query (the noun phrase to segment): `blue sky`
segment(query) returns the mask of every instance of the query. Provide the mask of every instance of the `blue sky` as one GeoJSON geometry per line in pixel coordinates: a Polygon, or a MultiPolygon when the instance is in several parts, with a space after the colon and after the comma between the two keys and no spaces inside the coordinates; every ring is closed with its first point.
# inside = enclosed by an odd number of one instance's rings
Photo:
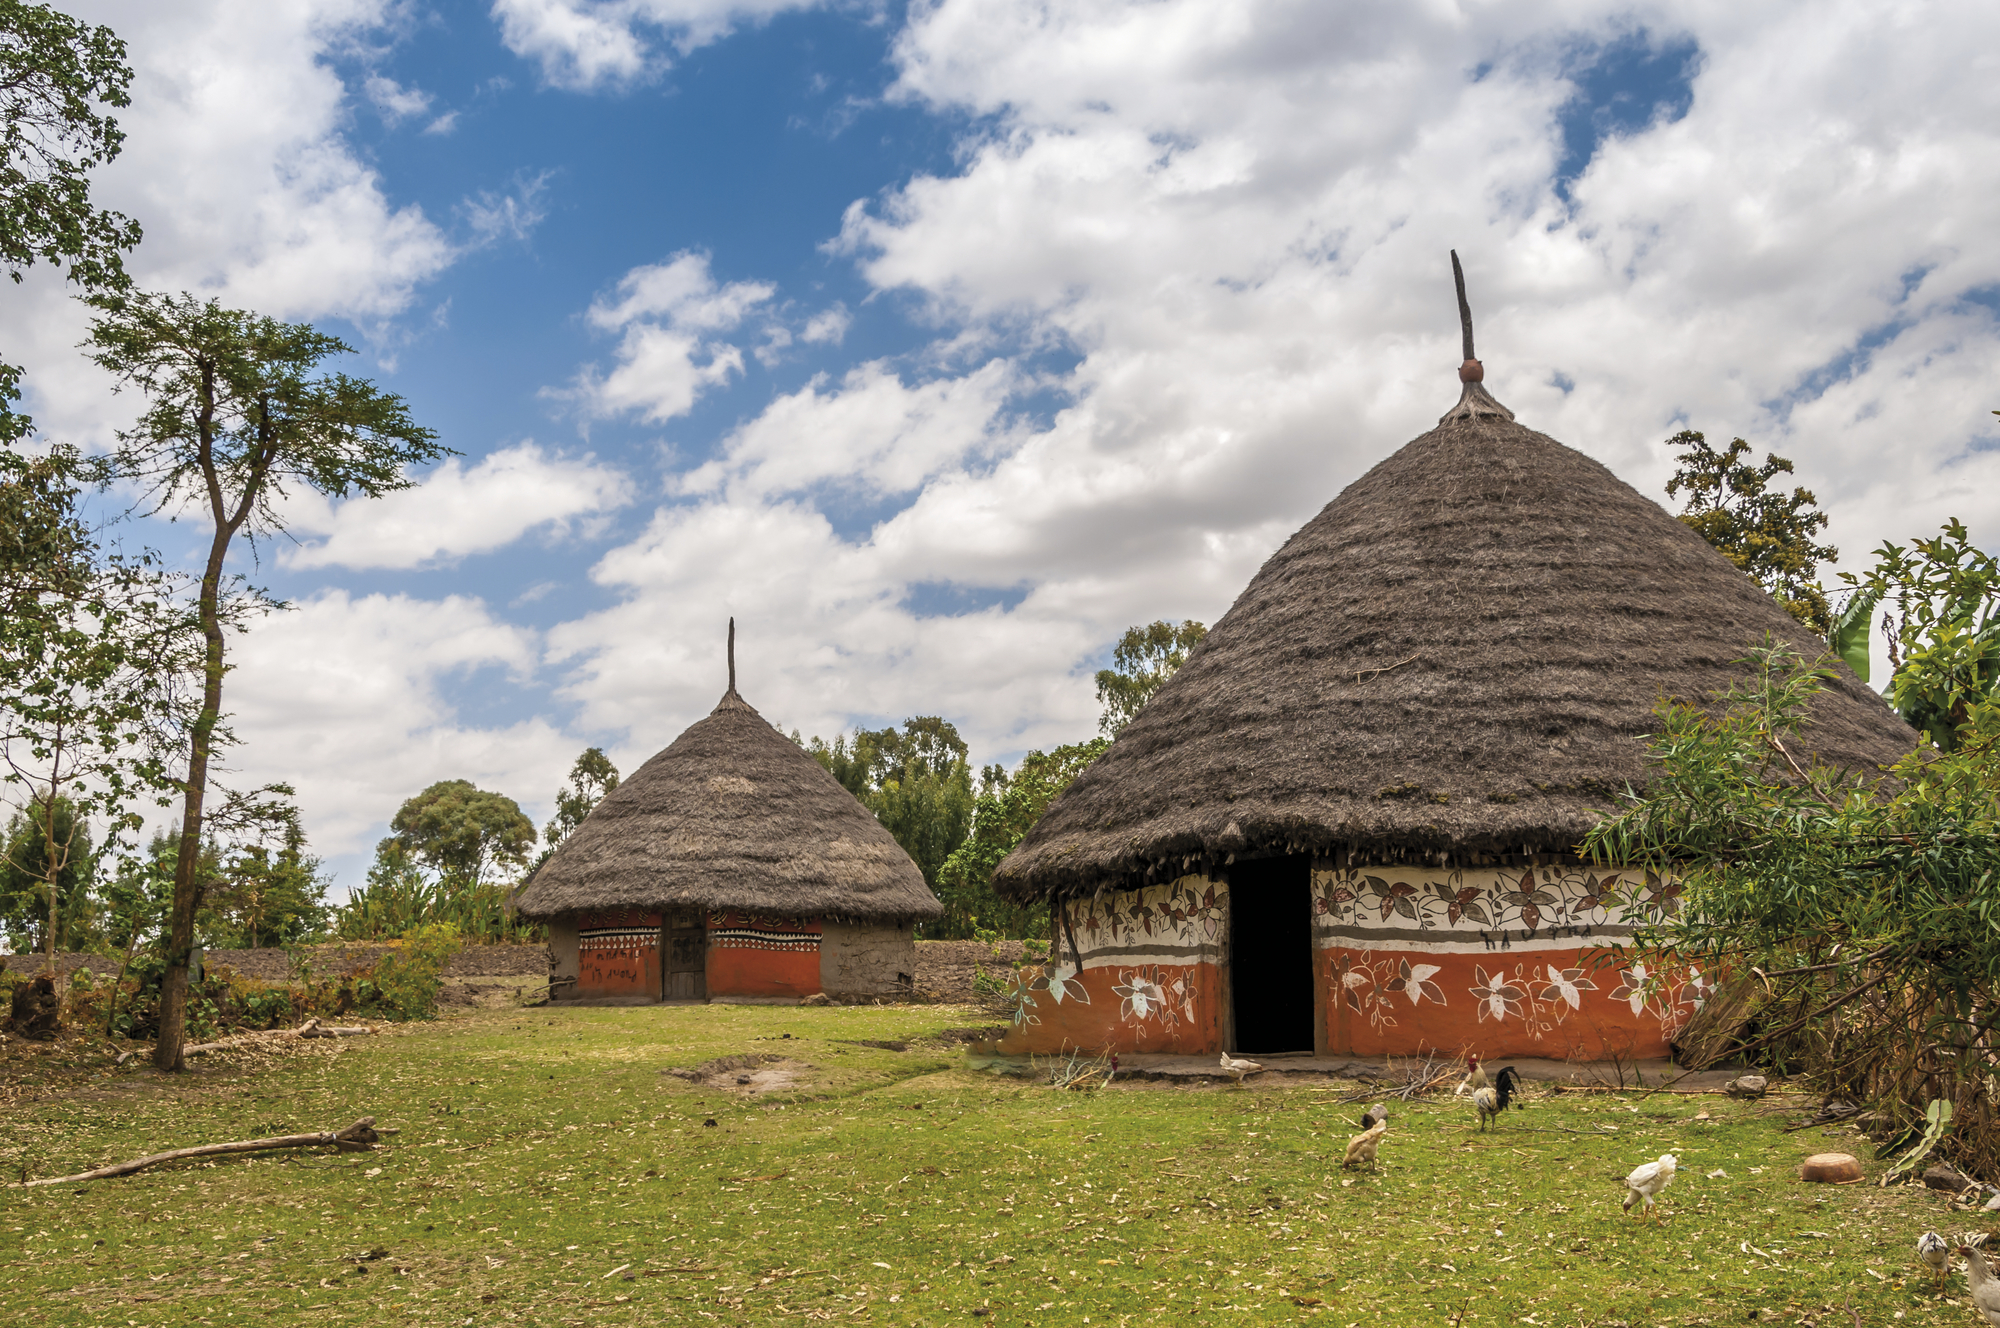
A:
{"type": "MultiPolygon", "coordinates": [[[[1792,455],[1853,566],[1881,538],[1907,539],[1956,514],[1991,539],[1999,175],[1991,7],[1535,3],[1464,5],[948,0],[917,6],[749,0],[195,0],[171,7],[102,0],[75,9],[127,37],[138,72],[127,153],[99,179],[101,196],[145,223],[139,279],[335,329],[360,348],[350,368],[403,395],[461,456],[387,503],[293,506],[298,545],[269,549],[256,574],[295,605],[238,643],[236,779],[289,779],[341,887],[357,882],[396,805],[434,779],[462,776],[517,797],[539,822],[575,753],[601,743],[628,771],[706,711],[722,688],[722,623],[738,616],[744,692],[770,719],[814,733],[938,712],[958,724],[984,762],[1093,732],[1091,675],[1123,627],[1157,617],[1216,619],[1269,551],[1350,480],[1431,423],[1454,397],[1457,335],[1445,250],[1465,258],[1489,384],[1527,422],[1584,449],[1656,497],[1671,465],[1660,440],[1685,426],[1792,455]]],[[[73,353],[83,321],[57,284],[32,280],[0,304],[0,338],[30,368],[31,403],[48,436],[101,442],[126,409],[73,353]]],[[[182,557],[189,530],[154,523],[143,536],[182,557]]]]}

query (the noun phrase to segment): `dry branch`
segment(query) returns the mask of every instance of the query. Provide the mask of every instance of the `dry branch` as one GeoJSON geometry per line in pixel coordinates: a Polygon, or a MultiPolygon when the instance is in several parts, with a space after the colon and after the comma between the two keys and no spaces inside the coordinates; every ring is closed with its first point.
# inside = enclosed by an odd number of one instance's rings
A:
{"type": "MultiPolygon", "coordinates": [[[[322,1025],[315,1016],[296,1029],[269,1030],[238,1035],[211,1042],[183,1047],[183,1057],[267,1040],[291,1037],[306,1038],[327,1038],[368,1035],[374,1033],[374,1029],[364,1026],[322,1025]]],[[[120,1054],[115,1063],[121,1065],[141,1052],[129,1050],[120,1054]]]]}
{"type": "Polygon", "coordinates": [[[343,1151],[367,1151],[382,1137],[373,1127],[374,1117],[364,1117],[345,1129],[231,1142],[167,1151],[69,1176],[36,1179],[20,1182],[14,1187],[23,1188],[61,1184],[126,1175],[164,1163],[188,1158],[331,1145],[343,1151]]]}

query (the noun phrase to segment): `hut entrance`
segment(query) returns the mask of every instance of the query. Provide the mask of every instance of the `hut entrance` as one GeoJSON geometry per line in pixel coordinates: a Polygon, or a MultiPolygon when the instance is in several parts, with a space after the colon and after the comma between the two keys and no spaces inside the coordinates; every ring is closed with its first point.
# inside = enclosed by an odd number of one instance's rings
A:
{"type": "Polygon", "coordinates": [[[1306,854],[1235,862],[1229,869],[1230,962],[1235,1029],[1234,1051],[1246,1054],[1315,1051],[1315,1026],[1310,886],[1312,857],[1306,854]]]}
{"type": "Polygon", "coordinates": [[[706,930],[700,916],[669,915],[665,923],[662,968],[663,998],[669,1000],[703,1000],[707,999],[706,980],[706,930]]]}

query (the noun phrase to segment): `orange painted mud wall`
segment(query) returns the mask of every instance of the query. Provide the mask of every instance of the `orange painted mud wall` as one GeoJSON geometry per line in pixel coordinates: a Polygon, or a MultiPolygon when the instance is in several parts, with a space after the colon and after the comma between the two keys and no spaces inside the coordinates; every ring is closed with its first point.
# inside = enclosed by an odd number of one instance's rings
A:
{"type": "Polygon", "coordinates": [[[1528,1056],[1562,1059],[1649,1058],[1667,1056],[1671,1037],[1704,1000],[1711,985],[1696,971],[1651,972],[1626,951],[1636,924],[1656,919],[1678,907],[1679,884],[1652,876],[1558,866],[1472,871],[1367,867],[1314,870],[1312,883],[1317,991],[1329,1053],[1365,1056],[1476,1052],[1483,1057],[1528,1056]]]}
{"type": "Polygon", "coordinates": [[[1226,888],[1199,877],[1186,877],[1172,884],[1119,893],[1107,899],[1070,906],[1068,925],[1048,966],[1023,969],[1017,974],[1012,1027],[998,1045],[1006,1054],[1055,1053],[1070,1049],[1197,1054],[1219,1048],[1224,997],[1220,965],[1226,933],[1226,888]],[[1080,971],[1072,956],[1083,958],[1080,971]]]}
{"type": "MultiPolygon", "coordinates": [[[[1441,1052],[1584,1059],[1664,1057],[1671,1038],[1706,998],[1712,984],[1698,971],[1651,972],[1627,950],[1635,926],[1673,912],[1681,887],[1645,873],[1601,872],[1563,866],[1473,871],[1373,867],[1335,868],[1321,864],[1311,876],[1315,1001],[1327,1054],[1363,1057],[1441,1052]]],[[[1017,975],[1012,1026],[999,1045],[1002,1052],[1047,1054],[1072,1049],[1212,1055],[1226,1048],[1228,886],[1193,876],[1071,907],[1068,932],[1059,936],[1050,963],[1017,975]]]]}
{"type": "Polygon", "coordinates": [[[822,926],[819,919],[728,912],[709,914],[706,965],[707,992],[711,998],[722,996],[797,997],[821,991],[820,947],[822,926]]]}
{"type": "Polygon", "coordinates": [[[660,914],[618,910],[580,913],[576,916],[578,941],[578,978],[573,992],[576,998],[637,997],[658,998],[662,988],[660,946],[662,919],[660,914]]]}

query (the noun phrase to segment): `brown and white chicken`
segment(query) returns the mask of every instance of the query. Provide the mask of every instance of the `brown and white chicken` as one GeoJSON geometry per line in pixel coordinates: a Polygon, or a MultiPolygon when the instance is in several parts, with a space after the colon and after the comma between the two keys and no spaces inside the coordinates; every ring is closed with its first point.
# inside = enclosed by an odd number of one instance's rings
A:
{"type": "Polygon", "coordinates": [[[1479,1057],[1475,1054],[1467,1054],[1468,1071],[1454,1091],[1454,1096],[1462,1096],[1466,1093],[1489,1087],[1488,1078],[1483,1069],[1479,1057]]]}
{"type": "Polygon", "coordinates": [[[1986,1259],[1980,1251],[1969,1245],[1961,1245],[1957,1251],[1965,1260],[1969,1294],[1973,1306],[1987,1324],[2000,1328],[2000,1281],[1996,1279],[1986,1259]]]}
{"type": "Polygon", "coordinates": [[[1512,1095],[1518,1088],[1518,1075],[1513,1066],[1505,1066],[1498,1071],[1492,1086],[1483,1086],[1473,1090],[1471,1100],[1478,1113],[1480,1130],[1486,1129],[1489,1123],[1495,1121],[1508,1106],[1512,1095]]]}
{"type": "Polygon", "coordinates": [[[1343,1167],[1353,1167],[1365,1162],[1372,1168],[1376,1167],[1378,1150],[1387,1126],[1386,1116],[1377,1119],[1371,1127],[1362,1133],[1351,1138],[1347,1145],[1343,1162],[1343,1167]]]}
{"type": "Polygon", "coordinates": [[[1220,1059],[1220,1065],[1223,1071],[1230,1076],[1235,1084],[1240,1087],[1245,1075],[1258,1072],[1264,1069],[1261,1063],[1245,1059],[1233,1058],[1222,1052],[1220,1059]]]}

